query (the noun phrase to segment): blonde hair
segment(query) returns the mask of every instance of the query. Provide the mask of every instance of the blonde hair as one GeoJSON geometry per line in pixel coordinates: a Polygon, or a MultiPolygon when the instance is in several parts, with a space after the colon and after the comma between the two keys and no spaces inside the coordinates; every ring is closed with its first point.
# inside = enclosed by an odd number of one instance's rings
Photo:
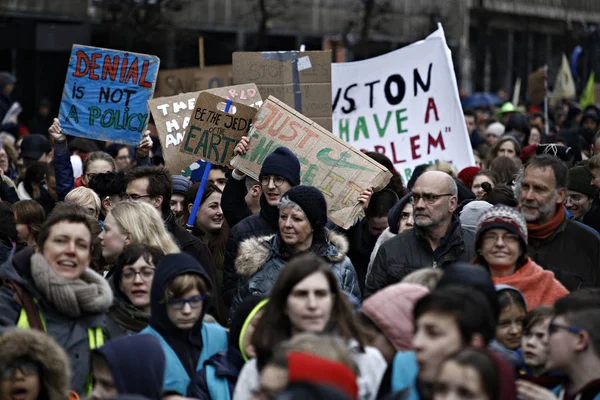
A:
{"type": "Polygon", "coordinates": [[[450,164],[446,162],[439,161],[427,168],[426,172],[433,171],[438,171],[443,172],[449,175],[454,178],[458,178],[458,172],[455,167],[450,164]]]}
{"type": "Polygon", "coordinates": [[[165,303],[171,298],[179,298],[185,295],[189,290],[197,289],[200,293],[200,295],[207,295],[209,294],[207,290],[206,285],[203,279],[199,274],[188,273],[187,274],[179,275],[170,282],[165,289],[164,296],[165,303]]]}
{"type": "Polygon", "coordinates": [[[121,231],[130,235],[131,244],[144,244],[158,249],[164,254],[180,253],[180,249],[170,234],[166,229],[158,211],[150,205],[142,202],[124,201],[118,203],[111,209],[110,213],[116,221],[121,231]]]}
{"type": "Polygon", "coordinates": [[[438,268],[421,268],[409,274],[402,279],[401,283],[410,283],[422,285],[431,291],[435,289],[443,274],[442,270],[438,268]]]}
{"type": "Polygon", "coordinates": [[[79,187],[70,191],[65,197],[65,201],[73,202],[79,204],[83,206],[91,205],[95,207],[96,216],[98,216],[100,212],[101,208],[101,201],[99,197],[93,190],[86,187],[79,187]]]}

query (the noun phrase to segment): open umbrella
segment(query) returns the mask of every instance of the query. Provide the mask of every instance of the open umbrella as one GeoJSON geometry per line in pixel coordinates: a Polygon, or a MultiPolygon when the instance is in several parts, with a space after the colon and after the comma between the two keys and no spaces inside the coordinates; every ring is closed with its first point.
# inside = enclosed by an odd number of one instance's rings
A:
{"type": "Polygon", "coordinates": [[[502,104],[503,100],[495,94],[486,92],[477,92],[470,96],[464,98],[461,102],[463,109],[471,109],[485,107],[494,106],[502,104]]]}

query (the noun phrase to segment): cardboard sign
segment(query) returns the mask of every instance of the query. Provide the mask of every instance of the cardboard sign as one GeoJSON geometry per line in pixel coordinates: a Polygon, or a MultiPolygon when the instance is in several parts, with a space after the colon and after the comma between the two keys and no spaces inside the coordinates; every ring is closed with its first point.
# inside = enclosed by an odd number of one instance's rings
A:
{"type": "Polygon", "coordinates": [[[242,157],[237,156],[231,159],[231,164],[256,180],[265,158],[279,146],[285,146],[296,154],[301,164],[301,183],[319,188],[325,196],[328,206],[328,217],[336,224],[345,229],[353,225],[362,212],[362,205],[357,201],[362,190],[372,186],[376,191],[383,188],[390,180],[391,174],[386,168],[334,136],[323,128],[274,97],[269,97],[256,114],[255,123],[249,134],[250,140],[248,153],[242,157]]]}
{"type": "Polygon", "coordinates": [[[361,61],[332,65],[333,109],[333,134],[359,149],[385,154],[393,163],[405,182],[409,180],[415,167],[421,164],[433,163],[437,160],[451,162],[458,170],[475,165],[474,159],[459,97],[450,51],[447,46],[443,30],[440,25],[438,30],[423,40],[381,56],[361,61]]]}
{"type": "MultiPolygon", "coordinates": [[[[196,101],[201,92],[193,92],[162,98],[151,99],[148,104],[156,125],[159,138],[161,143],[166,166],[172,174],[177,175],[181,174],[193,163],[199,159],[192,155],[181,153],[179,148],[191,119],[192,112],[195,108],[196,101]]],[[[207,90],[206,92],[258,109],[262,104],[262,99],[255,84],[246,84],[207,90]]]]}
{"type": "Polygon", "coordinates": [[[239,52],[233,53],[233,78],[235,84],[255,83],[263,97],[274,96],[297,111],[331,131],[331,51],[314,51],[304,52],[290,51],[288,52],[239,52]]]}
{"type": "Polygon", "coordinates": [[[196,103],[196,107],[191,116],[191,122],[180,148],[181,153],[194,155],[197,159],[201,159],[215,164],[228,166],[230,160],[233,156],[233,150],[239,141],[249,130],[257,110],[239,103],[231,103],[228,111],[226,103],[222,97],[207,93],[200,93],[196,103]]]}
{"type": "Polygon", "coordinates": [[[159,58],[154,56],[78,45],[73,45],[66,77],[59,113],[59,118],[63,130],[70,135],[137,146],[147,125],[148,115],[147,102],[152,96],[159,66],[159,58]]]}
{"type": "Polygon", "coordinates": [[[214,66],[206,67],[202,69],[198,68],[172,69],[159,71],[155,93],[155,97],[173,96],[179,94],[199,91],[232,85],[232,65],[222,65],[220,66],[214,66]]]}

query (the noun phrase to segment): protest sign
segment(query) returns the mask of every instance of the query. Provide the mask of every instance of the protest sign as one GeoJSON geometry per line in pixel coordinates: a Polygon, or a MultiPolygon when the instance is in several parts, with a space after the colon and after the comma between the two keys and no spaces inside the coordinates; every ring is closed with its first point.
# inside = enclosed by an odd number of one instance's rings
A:
{"type": "Polygon", "coordinates": [[[330,131],[331,127],[331,51],[310,51],[306,52],[290,51],[288,52],[237,52],[232,54],[234,84],[255,83],[263,97],[274,96],[304,115],[330,131]]]}
{"type": "Polygon", "coordinates": [[[155,97],[161,97],[172,96],[183,93],[195,92],[215,88],[232,85],[232,65],[221,65],[219,66],[211,66],[203,68],[190,68],[163,70],[159,71],[155,93],[155,97]]]}
{"type": "MultiPolygon", "coordinates": [[[[198,160],[196,156],[180,153],[179,148],[191,119],[192,112],[195,108],[197,98],[201,92],[191,92],[168,97],[151,99],[148,104],[154,120],[162,147],[165,164],[171,173],[177,175],[182,174],[190,165],[198,160]]],[[[255,84],[245,84],[218,88],[204,91],[258,109],[262,103],[262,99],[255,84]]]]}
{"type": "Polygon", "coordinates": [[[220,96],[204,92],[199,94],[191,119],[190,124],[180,148],[181,153],[193,154],[196,158],[215,164],[228,166],[235,147],[239,141],[249,130],[257,110],[239,103],[227,102],[220,96]]]}
{"type": "Polygon", "coordinates": [[[421,164],[433,163],[437,160],[451,162],[459,170],[465,167],[475,165],[469,138],[460,101],[450,53],[445,40],[443,29],[439,26],[438,30],[423,40],[384,55],[362,61],[332,65],[333,127],[334,136],[339,137],[358,149],[380,152],[390,158],[405,182],[409,181],[413,168],[421,164]]]}
{"type": "Polygon", "coordinates": [[[63,131],[70,135],[133,145],[139,145],[143,132],[147,125],[148,115],[147,102],[152,96],[159,66],[159,58],[154,56],[78,45],[73,45],[66,77],[59,114],[59,118],[63,131]]]}
{"type": "Polygon", "coordinates": [[[301,180],[303,184],[315,186],[324,194],[328,205],[328,217],[336,224],[345,229],[353,225],[362,211],[362,206],[357,200],[362,190],[371,187],[376,191],[382,189],[390,180],[391,174],[387,169],[348,144],[337,138],[320,126],[282,102],[270,96],[255,116],[255,124],[248,134],[250,139],[249,150],[246,155],[232,158],[231,165],[257,180],[264,159],[279,146],[285,146],[296,154],[301,164],[301,180]]]}

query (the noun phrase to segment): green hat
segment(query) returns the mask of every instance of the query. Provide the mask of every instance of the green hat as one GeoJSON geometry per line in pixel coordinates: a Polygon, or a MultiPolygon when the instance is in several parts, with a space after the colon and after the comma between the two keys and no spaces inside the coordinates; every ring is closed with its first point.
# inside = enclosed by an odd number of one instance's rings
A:
{"type": "Polygon", "coordinates": [[[504,114],[507,113],[513,112],[514,113],[520,113],[521,111],[510,102],[505,102],[497,113],[496,115],[498,120],[501,120],[504,114]]]}

